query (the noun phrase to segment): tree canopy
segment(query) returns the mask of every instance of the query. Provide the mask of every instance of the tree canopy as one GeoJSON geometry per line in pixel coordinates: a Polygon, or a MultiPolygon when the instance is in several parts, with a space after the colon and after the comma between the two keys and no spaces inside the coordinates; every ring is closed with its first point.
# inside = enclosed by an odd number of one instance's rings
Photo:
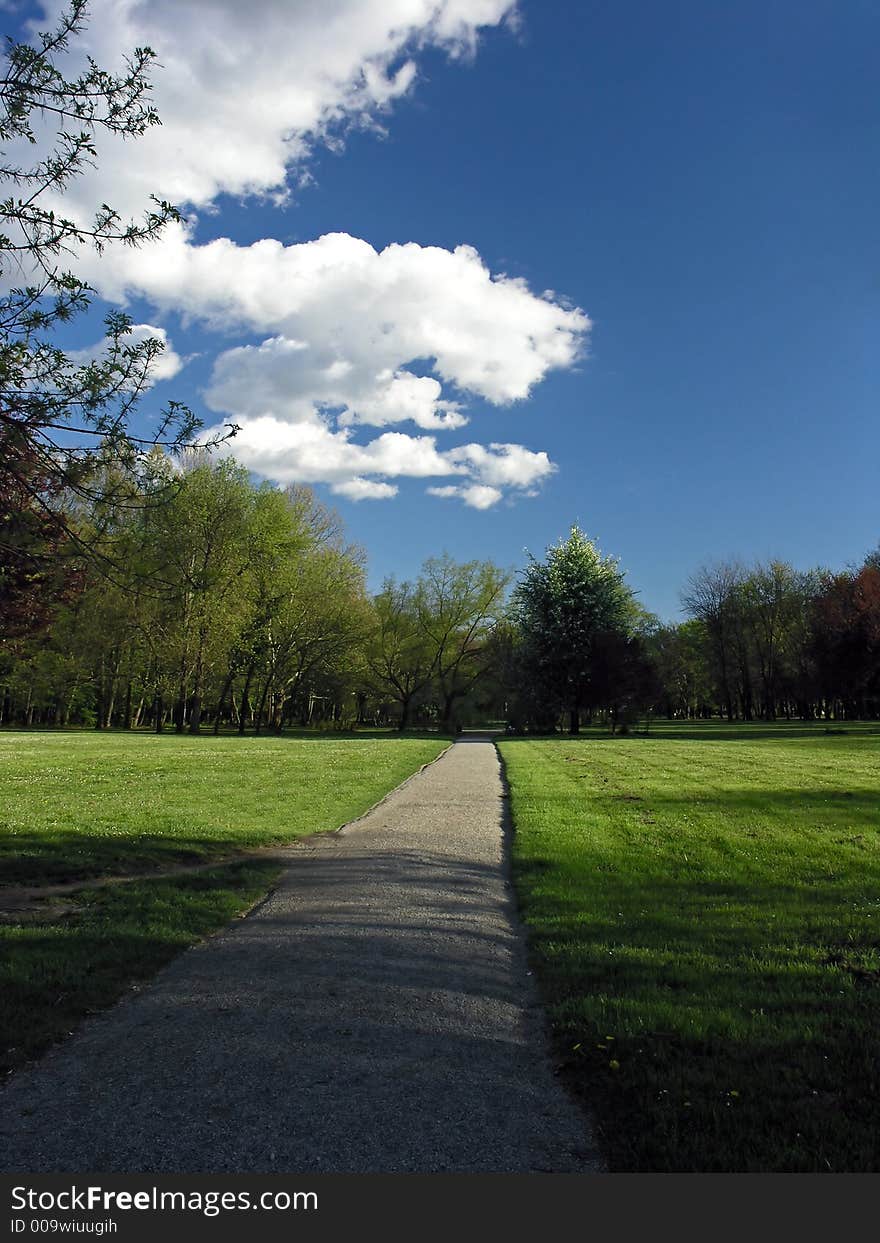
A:
{"type": "Polygon", "coordinates": [[[136,475],[140,494],[168,490],[175,478],[152,472],[151,446],[173,450],[191,442],[200,424],[184,404],[169,401],[151,437],[136,436],[132,418],[164,344],[158,338],[135,336],[129,316],[114,311],[105,319],[105,342],[94,358],[84,362],[58,345],[57,330],[89,307],[93,291],[75,272],[77,255],[84,247],[139,246],[156,238],[180,213],[173,205],[152,197],[139,219],[124,220],[108,203],[96,203],[90,219],[62,207],[66,190],[97,158],[96,137],[99,132],[134,139],[161,122],[150,97],[154,52],[147,46],[132,50],[121,73],[111,74],[90,60],[85,71],[72,78],[62,73],[63,55],[87,21],[87,0],[71,0],[55,27],[29,43],[7,40],[4,77],[0,80],[0,276],[5,291],[0,295],[0,540],[0,573],[5,591],[25,594],[58,552],[58,536],[87,552],[83,529],[69,520],[71,506],[129,486],[126,480],[136,475]]]}
{"type": "Polygon", "coordinates": [[[613,635],[625,641],[632,637],[638,614],[636,602],[614,558],[603,556],[592,541],[574,524],[567,538],[548,548],[544,561],[531,557],[516,589],[514,607],[522,642],[522,663],[527,676],[531,676],[549,700],[568,712],[571,733],[579,730],[581,713],[599,704],[607,674],[613,635]]]}

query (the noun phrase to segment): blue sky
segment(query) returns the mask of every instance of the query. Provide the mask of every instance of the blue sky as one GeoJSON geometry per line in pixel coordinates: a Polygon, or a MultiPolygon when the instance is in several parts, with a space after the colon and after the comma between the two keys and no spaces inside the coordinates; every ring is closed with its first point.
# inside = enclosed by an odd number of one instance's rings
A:
{"type": "Polygon", "coordinates": [[[673,618],[686,575],[711,559],[784,557],[801,566],[855,562],[880,540],[877,476],[880,95],[875,81],[880,9],[868,0],[745,3],[525,0],[514,10],[506,0],[260,0],[248,5],[147,0],[131,10],[110,0],[95,0],[88,44],[100,59],[147,36],[166,67],[155,76],[166,145],[103,160],[101,194],[132,207],[151,176],[160,195],[195,203],[196,223],[151,253],[86,268],[97,287],[141,322],[164,329],[181,365],[153,394],[187,400],[210,424],[231,416],[247,426],[233,452],[265,475],[311,481],[368,551],[371,581],[415,575],[423,558],[443,551],[518,566],[577,523],[619,558],[646,607],[673,618]]]}

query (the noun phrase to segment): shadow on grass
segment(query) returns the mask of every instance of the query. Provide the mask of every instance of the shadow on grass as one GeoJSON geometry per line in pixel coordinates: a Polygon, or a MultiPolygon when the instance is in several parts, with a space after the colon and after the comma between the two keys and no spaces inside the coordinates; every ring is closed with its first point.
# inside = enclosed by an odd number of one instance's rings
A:
{"type": "Polygon", "coordinates": [[[836,722],[754,722],[750,723],[692,722],[652,721],[647,731],[642,724],[628,734],[612,733],[606,727],[590,727],[582,729],[578,735],[559,733],[547,735],[524,735],[504,734],[503,743],[564,742],[575,744],[580,741],[628,743],[637,744],[644,741],[761,742],[800,740],[826,741],[830,738],[844,737],[861,740],[871,739],[880,742],[880,722],[866,721],[836,722]]]}
{"type": "MultiPolygon", "coordinates": [[[[170,867],[209,863],[213,860],[235,860],[236,856],[260,848],[255,844],[206,838],[143,834],[136,838],[116,838],[71,834],[49,839],[37,834],[17,834],[0,839],[0,872],[3,886],[27,887],[85,880],[105,876],[138,873],[170,867]]],[[[275,845],[289,845],[295,838],[279,838],[275,845]]]]}
{"type": "MultiPolygon", "coordinates": [[[[658,827],[666,832],[702,816],[711,817],[713,822],[706,829],[710,841],[729,841],[732,852],[744,840],[762,841],[761,822],[766,817],[775,828],[777,822],[814,831],[818,834],[864,830],[875,841],[880,828],[880,788],[853,784],[848,788],[819,787],[811,790],[765,786],[746,789],[693,786],[693,794],[679,796],[663,795],[648,788],[641,794],[637,769],[625,788],[610,780],[598,786],[583,785],[583,806],[604,814],[628,811],[630,827],[642,825],[648,828],[657,820],[658,827]],[[719,815],[725,816],[721,824],[716,820],[719,815]]],[[[560,791],[560,809],[563,815],[571,815],[572,786],[567,784],[560,791]]],[[[819,836],[816,844],[821,846],[823,838],[819,836]]]]}
{"type": "Polygon", "coordinates": [[[258,734],[249,731],[242,735],[236,730],[221,730],[217,736],[209,728],[194,736],[185,731],[179,735],[172,729],[166,729],[160,735],[149,729],[126,730],[119,728],[98,731],[88,727],[12,726],[0,726],[0,736],[23,737],[31,736],[88,738],[95,742],[110,739],[136,740],[141,739],[161,739],[187,744],[197,745],[201,742],[234,741],[243,744],[258,742],[282,743],[286,741],[336,742],[345,741],[377,742],[403,739],[421,741],[454,741],[453,735],[430,729],[410,729],[402,732],[394,729],[364,727],[356,730],[313,730],[306,728],[288,728],[279,733],[264,729],[258,734]]]}
{"type": "Polygon", "coordinates": [[[83,906],[59,922],[0,927],[0,942],[4,950],[0,972],[4,1002],[0,1012],[0,1069],[14,1068],[68,1034],[85,1015],[110,1006],[136,983],[148,979],[181,951],[224,924],[264,895],[280,871],[277,864],[247,862],[220,867],[198,875],[139,883],[76,895],[83,906]]]}
{"type": "MultiPolygon", "coordinates": [[[[303,859],[285,881],[293,891],[175,967],[131,1007],[120,1008],[52,1063],[41,1086],[64,1107],[20,1121],[14,1110],[32,1108],[39,1077],[13,1080],[6,1116],[19,1126],[15,1161],[24,1166],[35,1153],[52,1168],[104,1168],[145,1168],[146,1161],[162,1161],[172,1136],[193,1126],[206,1153],[221,1139],[231,1168],[266,1169],[270,1151],[281,1169],[455,1169],[455,1157],[500,1173],[520,1147],[539,1153],[558,1143],[553,1107],[536,1089],[532,1015],[521,1008],[532,1000],[523,972],[511,970],[511,936],[488,911],[510,908],[496,866],[431,852],[426,848],[378,855],[366,849],[303,859]],[[77,1106],[118,1050],[125,1050],[113,1064],[114,1094],[137,1103],[137,1126],[116,1109],[101,1111],[101,1135],[94,1124],[86,1128],[77,1106]],[[95,1145],[107,1151],[88,1162],[81,1151],[95,1145]],[[218,1105],[231,1121],[212,1130],[218,1105]]],[[[93,928],[82,927],[82,960],[105,952],[93,928]]],[[[124,953],[139,953],[138,941],[125,940],[134,924],[121,928],[124,953]]]]}
{"type": "Polygon", "coordinates": [[[839,882],[815,878],[808,884],[662,875],[662,862],[652,860],[655,872],[611,868],[599,853],[581,861],[577,875],[543,858],[515,863],[514,873],[524,915],[530,926],[530,952],[552,1023],[556,1053],[571,1088],[598,1114],[604,1149],[612,1170],[865,1171],[877,1169],[880,1128],[880,943],[874,924],[879,915],[877,867],[839,882]]]}

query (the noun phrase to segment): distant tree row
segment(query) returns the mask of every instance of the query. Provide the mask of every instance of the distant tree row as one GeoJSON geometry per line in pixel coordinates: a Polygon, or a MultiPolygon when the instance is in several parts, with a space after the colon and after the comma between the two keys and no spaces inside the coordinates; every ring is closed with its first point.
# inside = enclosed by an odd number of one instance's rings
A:
{"type": "Polygon", "coordinates": [[[0,722],[7,724],[172,729],[197,733],[204,729],[277,730],[290,725],[414,724],[430,721],[454,728],[457,708],[487,674],[488,639],[503,607],[508,576],[489,562],[454,563],[448,556],[429,560],[415,583],[388,581],[373,599],[366,592],[363,552],[345,540],[340,519],[304,487],[257,486],[235,462],[191,455],[181,474],[158,452],[152,458],[156,479],[144,494],[108,467],[94,483],[91,503],[80,488],[66,517],[67,539],[51,524],[42,524],[38,505],[19,502],[0,519],[0,592],[3,626],[0,644],[0,722]]]}
{"type": "Polygon", "coordinates": [[[667,715],[700,717],[720,713],[730,719],[876,718],[880,713],[880,552],[874,552],[859,567],[836,573],[820,569],[803,572],[780,560],[748,567],[734,562],[719,562],[693,575],[681,599],[692,620],[678,626],[659,628],[652,639],[652,648],[665,695],[660,706],[667,715]]]}
{"type": "Polygon", "coordinates": [[[577,527],[540,562],[532,559],[514,593],[506,651],[507,716],[513,728],[546,732],[565,724],[575,734],[583,718],[627,729],[643,714],[689,719],[720,717],[730,720],[823,719],[876,719],[880,714],[880,550],[869,555],[861,566],[837,573],[822,569],[801,572],[781,560],[747,567],[735,562],[719,562],[696,571],[680,596],[690,620],[666,626],[640,608],[612,558],[604,558],[577,527]]]}
{"type": "Polygon", "coordinates": [[[520,732],[578,731],[584,722],[629,730],[646,713],[678,718],[764,719],[869,718],[880,715],[880,553],[846,572],[798,571],[782,561],[750,567],[721,562],[694,573],[681,597],[690,620],[665,626],[641,607],[613,557],[605,557],[578,527],[515,575],[487,561],[456,562],[447,555],[428,559],[416,581],[387,580],[374,596],[366,590],[364,553],[346,540],[340,519],[306,488],[257,485],[235,461],[192,452],[176,465],[158,448],[152,455],[149,486],[108,459],[68,495],[64,527],[46,520],[37,495],[5,495],[0,520],[0,724],[168,729],[180,732],[281,730],[288,727],[437,726],[452,733],[463,723],[501,719],[520,732]]]}

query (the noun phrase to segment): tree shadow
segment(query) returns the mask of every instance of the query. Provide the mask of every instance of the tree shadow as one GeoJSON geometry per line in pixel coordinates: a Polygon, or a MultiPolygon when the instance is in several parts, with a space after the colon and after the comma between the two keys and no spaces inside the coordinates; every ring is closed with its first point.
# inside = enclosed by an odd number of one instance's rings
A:
{"type": "Polygon", "coordinates": [[[575,743],[579,741],[629,743],[636,744],[646,741],[665,742],[688,741],[713,742],[767,742],[791,740],[823,741],[833,737],[846,737],[851,739],[880,741],[880,722],[863,721],[831,722],[724,723],[720,722],[652,722],[646,731],[642,725],[626,734],[617,733],[613,735],[606,727],[587,727],[575,736],[563,733],[544,735],[524,735],[504,734],[503,741],[507,744],[550,741],[575,743]]]}

